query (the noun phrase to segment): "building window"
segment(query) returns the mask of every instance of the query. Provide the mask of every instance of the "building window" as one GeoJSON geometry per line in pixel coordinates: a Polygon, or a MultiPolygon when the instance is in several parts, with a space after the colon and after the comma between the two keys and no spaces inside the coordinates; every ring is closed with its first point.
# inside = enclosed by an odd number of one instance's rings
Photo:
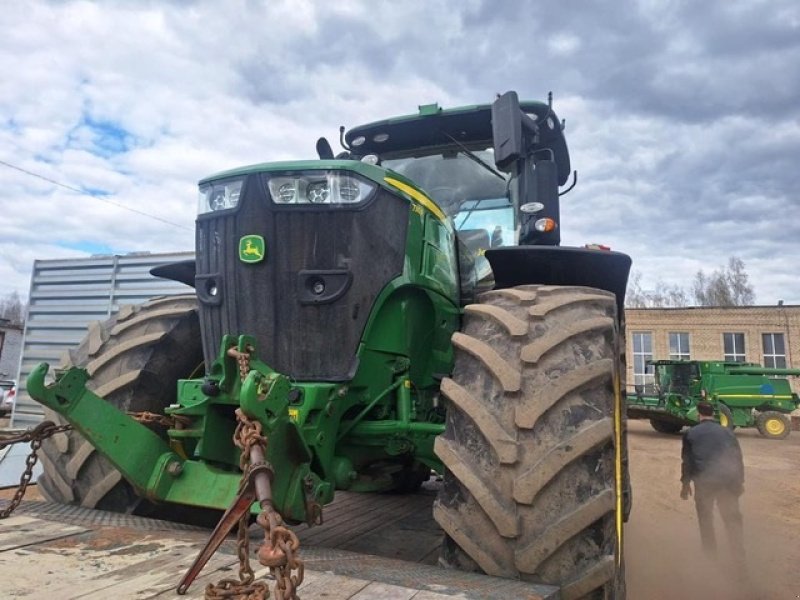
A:
{"type": "Polygon", "coordinates": [[[671,360],[690,360],[690,354],[689,333],[683,332],[669,332],[669,355],[671,360]]]}
{"type": "Polygon", "coordinates": [[[766,333],[762,335],[764,366],[768,368],[787,368],[784,338],[783,333],[766,333]]]}
{"type": "Polygon", "coordinates": [[[723,333],[724,353],[724,360],[728,362],[745,362],[746,358],[745,353],[745,338],[744,333],[723,333]]]}
{"type": "Polygon", "coordinates": [[[640,385],[643,393],[653,393],[654,376],[653,373],[653,366],[646,364],[653,359],[652,348],[652,334],[649,332],[632,332],[633,350],[633,359],[634,385],[636,390],[640,385]]]}

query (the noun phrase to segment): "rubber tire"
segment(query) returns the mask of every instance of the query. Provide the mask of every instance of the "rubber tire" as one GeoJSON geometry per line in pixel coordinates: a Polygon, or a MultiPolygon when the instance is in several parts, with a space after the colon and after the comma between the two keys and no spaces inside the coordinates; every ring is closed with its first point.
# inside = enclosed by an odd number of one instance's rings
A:
{"type": "Polygon", "coordinates": [[[732,431],[737,427],[735,426],[732,413],[729,407],[722,403],[719,403],[718,407],[719,415],[719,421],[722,426],[732,431]],[[723,417],[724,419],[724,425],[723,422],[723,417]]]}
{"type": "Polygon", "coordinates": [[[656,419],[650,419],[650,424],[653,429],[659,433],[675,435],[679,434],[683,428],[683,425],[663,421],[656,419]]]}
{"type": "Polygon", "coordinates": [[[761,435],[769,439],[777,440],[784,439],[789,436],[791,429],[791,421],[786,415],[775,411],[766,411],[759,414],[756,419],[756,427],[761,435]],[[783,430],[777,435],[774,434],[769,431],[768,424],[770,420],[779,420],[784,426],[783,430]]]}
{"type": "MultiPolygon", "coordinates": [[[[91,377],[86,386],[121,410],[128,412],[149,411],[162,414],[164,408],[175,401],[177,379],[189,377],[203,362],[202,350],[196,300],[194,294],[154,298],[142,305],[121,307],[117,315],[105,322],[93,323],[83,341],[62,361],[62,366],[80,366],[87,369],[91,377]]],[[[47,500],[121,513],[150,512],[144,507],[137,511],[144,502],[111,463],[101,455],[77,431],[69,431],[44,441],[39,454],[44,471],[38,480],[39,488],[47,500]]],[[[60,424],[67,421],[53,411],[45,410],[45,418],[60,424]]],[[[165,430],[154,425],[154,429],[164,436],[165,430]]]]}
{"type": "Polygon", "coordinates": [[[447,401],[446,429],[435,441],[435,450],[445,467],[443,486],[434,505],[434,516],[445,532],[440,562],[443,566],[561,586],[561,598],[625,598],[623,567],[616,555],[621,542],[616,535],[615,414],[620,406],[615,395],[615,378],[620,381],[621,347],[614,294],[590,288],[547,286],[522,286],[480,294],[478,304],[466,306],[463,331],[453,335],[455,362],[452,378],[444,378],[441,390],[447,401]]]}

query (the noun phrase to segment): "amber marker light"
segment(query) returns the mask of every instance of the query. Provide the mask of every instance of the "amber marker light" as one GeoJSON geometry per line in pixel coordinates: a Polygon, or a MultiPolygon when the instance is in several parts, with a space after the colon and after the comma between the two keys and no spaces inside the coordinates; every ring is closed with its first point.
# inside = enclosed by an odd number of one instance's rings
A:
{"type": "Polygon", "coordinates": [[[534,226],[537,231],[545,233],[554,231],[556,229],[557,225],[554,219],[550,218],[544,218],[536,220],[534,226]]]}

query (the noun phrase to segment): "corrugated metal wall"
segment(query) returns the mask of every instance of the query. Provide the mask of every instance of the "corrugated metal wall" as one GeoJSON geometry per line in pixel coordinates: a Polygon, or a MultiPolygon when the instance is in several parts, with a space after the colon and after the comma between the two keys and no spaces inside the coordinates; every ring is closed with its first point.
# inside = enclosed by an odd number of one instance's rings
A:
{"type": "Polygon", "coordinates": [[[17,400],[12,420],[12,427],[28,427],[42,420],[42,407],[27,395],[25,381],[32,368],[42,362],[48,362],[53,367],[58,366],[65,350],[79,343],[86,333],[89,324],[94,321],[107,319],[119,310],[120,305],[141,303],[154,296],[184,293],[192,289],[182,284],[154,277],[148,271],[156,265],[193,258],[193,252],[162,254],[141,253],[76,259],[48,260],[36,260],[34,264],[19,372],[17,400]]]}

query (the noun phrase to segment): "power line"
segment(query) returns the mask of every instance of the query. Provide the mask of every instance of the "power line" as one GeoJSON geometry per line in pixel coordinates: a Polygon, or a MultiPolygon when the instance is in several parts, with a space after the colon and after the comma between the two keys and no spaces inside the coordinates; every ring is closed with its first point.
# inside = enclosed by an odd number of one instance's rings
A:
{"type": "Polygon", "coordinates": [[[38,173],[33,172],[2,160],[0,160],[0,164],[28,175],[45,181],[55,185],[77,193],[129,211],[161,222],[170,225],[191,231],[191,228],[127,206],[100,196],[90,194],[83,190],[47,177],[38,173]]]}

